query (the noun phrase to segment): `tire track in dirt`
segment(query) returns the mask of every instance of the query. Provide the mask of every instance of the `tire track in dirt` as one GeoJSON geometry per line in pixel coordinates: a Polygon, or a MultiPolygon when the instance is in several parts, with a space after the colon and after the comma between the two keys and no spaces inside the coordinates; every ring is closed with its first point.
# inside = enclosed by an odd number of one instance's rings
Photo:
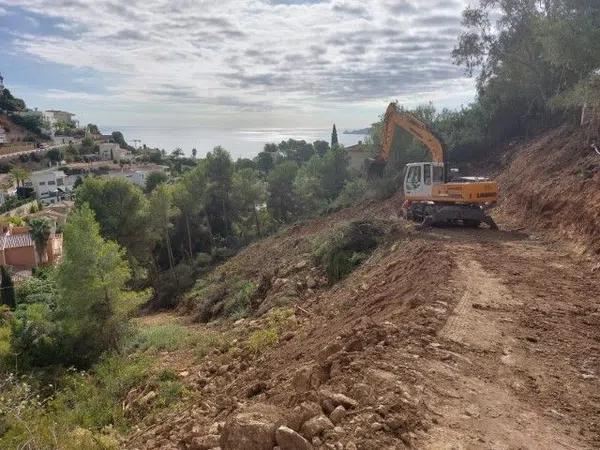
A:
{"type": "MultiPolygon", "coordinates": [[[[581,366],[590,367],[591,354],[579,365],[581,358],[573,357],[572,343],[588,344],[591,352],[598,351],[590,342],[600,338],[598,331],[591,337],[589,330],[570,319],[594,293],[599,294],[598,283],[592,280],[582,285],[579,262],[533,241],[498,237],[462,235],[440,232],[456,242],[446,247],[453,253],[456,266],[453,282],[458,301],[452,313],[438,335],[442,348],[446,346],[463,357],[452,362],[430,360],[428,370],[440,391],[453,393],[428,400],[440,418],[419,447],[431,449],[469,448],[510,449],[516,448],[549,449],[597,448],[598,413],[597,374],[580,374],[581,366]],[[545,336],[532,330],[531,324],[539,325],[540,321],[553,325],[553,330],[545,336]],[[552,293],[553,303],[545,302],[548,290],[552,293]],[[543,318],[536,317],[535,311],[544,311],[543,318]]],[[[596,298],[594,309],[599,307],[600,293],[596,298]]]]}

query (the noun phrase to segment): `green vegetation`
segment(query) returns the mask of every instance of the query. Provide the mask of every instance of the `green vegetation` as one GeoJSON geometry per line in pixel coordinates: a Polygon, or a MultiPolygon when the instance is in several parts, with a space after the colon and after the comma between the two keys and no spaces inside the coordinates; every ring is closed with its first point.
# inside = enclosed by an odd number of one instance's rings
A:
{"type": "Polygon", "coordinates": [[[328,234],[319,238],[314,242],[313,255],[315,262],[324,268],[331,283],[335,282],[345,277],[361,264],[376,247],[384,233],[383,228],[370,222],[349,222],[341,225],[328,234]]]}
{"type": "Polygon", "coordinates": [[[256,331],[250,334],[247,341],[247,348],[252,354],[257,355],[274,346],[278,343],[281,335],[290,325],[294,319],[294,313],[293,309],[287,308],[275,308],[270,311],[267,316],[267,327],[256,331]]]}

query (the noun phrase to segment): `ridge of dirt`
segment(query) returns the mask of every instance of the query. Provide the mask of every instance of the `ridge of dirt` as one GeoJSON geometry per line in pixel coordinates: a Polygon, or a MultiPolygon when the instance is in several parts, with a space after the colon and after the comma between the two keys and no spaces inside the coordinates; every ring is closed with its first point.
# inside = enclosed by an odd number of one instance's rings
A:
{"type": "Polygon", "coordinates": [[[535,139],[508,149],[505,158],[505,167],[497,178],[500,186],[501,203],[494,215],[502,222],[514,226],[546,231],[546,236],[553,236],[569,242],[570,246],[579,254],[587,253],[597,257],[600,253],[600,156],[592,149],[584,131],[564,126],[547,132],[535,139]]]}

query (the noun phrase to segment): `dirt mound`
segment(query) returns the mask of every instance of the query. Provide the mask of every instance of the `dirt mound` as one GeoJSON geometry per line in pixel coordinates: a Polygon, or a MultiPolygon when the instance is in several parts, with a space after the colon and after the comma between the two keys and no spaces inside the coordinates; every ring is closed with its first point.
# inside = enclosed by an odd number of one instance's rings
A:
{"type": "Polygon", "coordinates": [[[571,242],[577,251],[581,253],[588,252],[596,255],[600,254],[600,156],[590,146],[583,131],[564,127],[551,131],[528,143],[511,148],[506,155],[507,165],[498,178],[501,192],[501,205],[495,213],[500,221],[518,226],[550,231],[571,242]]]}

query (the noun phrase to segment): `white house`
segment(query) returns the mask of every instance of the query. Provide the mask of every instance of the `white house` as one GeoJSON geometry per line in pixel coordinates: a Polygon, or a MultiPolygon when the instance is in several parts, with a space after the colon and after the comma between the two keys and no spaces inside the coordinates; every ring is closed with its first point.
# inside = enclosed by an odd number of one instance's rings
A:
{"type": "Polygon", "coordinates": [[[105,160],[114,160],[118,162],[121,160],[122,154],[122,150],[119,145],[120,144],[114,143],[100,143],[99,146],[99,151],[100,159],[105,160]]]}
{"type": "Polygon", "coordinates": [[[72,118],[76,115],[65,111],[57,110],[47,110],[43,112],[43,117],[49,126],[49,128],[53,131],[58,123],[66,123],[76,127],[78,126],[78,121],[72,118]]]}
{"type": "Polygon", "coordinates": [[[0,74],[0,94],[4,89],[4,79],[1,73],[0,74]]]}
{"type": "Polygon", "coordinates": [[[68,197],[70,193],[71,189],[66,183],[66,176],[64,172],[54,169],[48,169],[31,173],[26,181],[25,180],[24,186],[33,188],[37,199],[43,203],[55,203],[68,197]]]}
{"type": "Polygon", "coordinates": [[[0,125],[0,144],[5,144],[7,141],[7,135],[6,130],[2,127],[0,125]]]}

